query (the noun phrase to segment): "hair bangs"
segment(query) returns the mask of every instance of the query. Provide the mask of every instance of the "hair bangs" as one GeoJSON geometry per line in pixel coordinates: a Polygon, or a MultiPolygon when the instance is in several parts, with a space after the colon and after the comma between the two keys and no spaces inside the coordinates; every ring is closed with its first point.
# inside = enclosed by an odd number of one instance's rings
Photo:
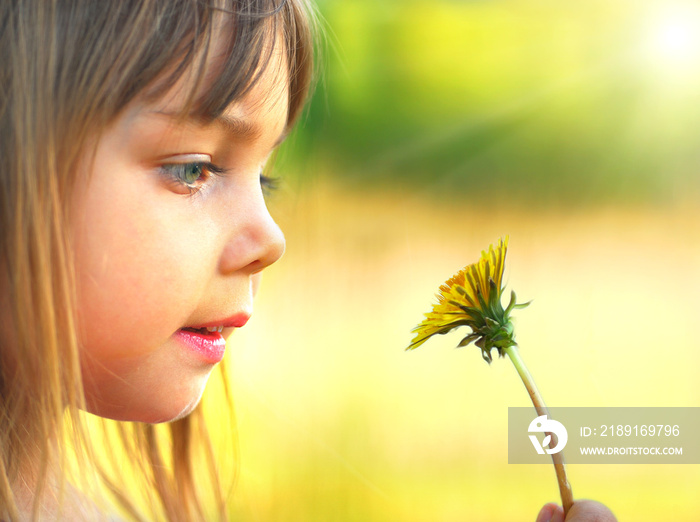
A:
{"type": "MultiPolygon", "coordinates": [[[[196,3],[192,12],[186,16],[182,10],[178,17],[182,20],[169,20],[174,27],[163,26],[153,37],[160,39],[180,34],[180,41],[173,37],[170,63],[162,63],[160,68],[169,71],[164,78],[162,72],[151,79],[157,85],[147,93],[149,99],[156,99],[164,95],[182,79],[188,76],[192,78],[182,110],[183,117],[195,114],[206,120],[215,118],[224,112],[234,101],[243,97],[254,87],[270,66],[282,66],[275,58],[276,53],[282,53],[286,70],[278,78],[287,85],[289,96],[288,126],[292,125],[301,111],[310,89],[312,75],[312,35],[305,6],[286,0],[261,0],[254,2],[243,0],[230,0],[208,4],[196,3]]],[[[145,56],[143,62],[150,62],[145,56]]]]}
{"type": "Polygon", "coordinates": [[[84,9],[76,10],[59,3],[56,14],[60,21],[56,38],[63,50],[57,62],[58,73],[53,95],[66,114],[83,115],[83,124],[100,126],[108,123],[139,95],[151,100],[161,98],[181,80],[191,78],[183,111],[185,116],[192,113],[213,118],[219,115],[234,101],[245,95],[261,77],[279,48],[285,56],[288,74],[287,80],[290,96],[290,125],[294,122],[308,94],[312,76],[313,46],[310,25],[311,9],[301,0],[123,0],[118,2],[86,2],[84,9]],[[216,63],[214,72],[209,70],[213,58],[216,63]],[[84,54],[84,48],[94,49],[92,53],[84,54]],[[81,107],[73,106],[81,99],[81,107]]]}

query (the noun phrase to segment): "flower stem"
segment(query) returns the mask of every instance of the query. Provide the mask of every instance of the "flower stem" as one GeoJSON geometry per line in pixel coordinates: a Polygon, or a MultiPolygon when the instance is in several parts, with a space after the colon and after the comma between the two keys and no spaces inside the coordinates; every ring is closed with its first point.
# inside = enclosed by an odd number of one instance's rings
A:
{"type": "MultiPolygon", "coordinates": [[[[550,418],[548,410],[544,401],[533,379],[519,353],[516,346],[512,346],[503,350],[507,353],[519,374],[530,396],[538,415],[546,415],[550,418]]],[[[555,469],[565,516],[573,504],[573,497],[572,490],[567,478],[565,465],[562,453],[551,454],[555,469]]],[[[549,447],[554,447],[556,444],[556,434],[550,434],[553,436],[549,447]]]]}

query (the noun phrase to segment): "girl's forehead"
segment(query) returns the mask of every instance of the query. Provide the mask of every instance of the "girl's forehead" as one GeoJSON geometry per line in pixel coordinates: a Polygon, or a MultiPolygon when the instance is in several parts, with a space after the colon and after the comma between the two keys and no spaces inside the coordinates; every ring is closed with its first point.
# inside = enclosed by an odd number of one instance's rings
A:
{"type": "MultiPolygon", "coordinates": [[[[230,60],[230,39],[226,24],[219,22],[213,32],[210,45],[202,51],[198,59],[193,60],[172,86],[154,100],[153,104],[164,112],[179,113],[184,117],[195,116],[204,120],[212,120],[220,114],[210,114],[202,103],[209,95],[212,88],[219,88],[230,60]]],[[[261,111],[284,111],[286,120],[289,109],[289,73],[287,52],[282,35],[268,34],[267,41],[261,51],[257,65],[247,84],[241,89],[241,94],[230,102],[224,112],[239,118],[245,115],[253,115],[261,111]]],[[[165,73],[159,80],[167,80],[169,73],[165,73]]],[[[158,80],[156,80],[156,90],[158,90],[158,80]]]]}
{"type": "Polygon", "coordinates": [[[284,56],[276,48],[267,66],[259,71],[259,75],[248,91],[234,100],[218,114],[204,114],[197,110],[196,104],[188,111],[187,104],[193,93],[193,89],[199,89],[194,96],[205,96],[208,83],[216,79],[217,69],[215,63],[207,68],[201,81],[189,74],[185,74],[172,88],[159,98],[143,103],[136,102],[120,119],[120,124],[125,132],[129,133],[132,126],[154,121],[165,121],[174,132],[186,133],[188,129],[197,132],[208,129],[229,137],[232,142],[241,142],[258,143],[267,150],[274,150],[284,139],[289,129],[289,90],[284,56]]]}

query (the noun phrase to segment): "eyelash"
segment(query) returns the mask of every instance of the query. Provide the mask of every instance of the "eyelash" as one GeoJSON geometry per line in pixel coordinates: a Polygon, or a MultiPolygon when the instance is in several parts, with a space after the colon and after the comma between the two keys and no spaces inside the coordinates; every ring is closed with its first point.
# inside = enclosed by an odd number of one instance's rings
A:
{"type": "MultiPolygon", "coordinates": [[[[187,189],[190,195],[194,195],[204,188],[204,182],[212,176],[218,176],[224,174],[229,170],[206,161],[200,161],[198,162],[163,164],[161,168],[179,187],[183,187],[187,189]],[[199,171],[199,176],[192,184],[183,179],[185,171],[193,167],[199,171]]],[[[279,187],[279,178],[264,175],[261,168],[260,173],[260,184],[264,195],[269,196],[279,187]]]]}
{"type": "Polygon", "coordinates": [[[261,168],[260,175],[260,183],[264,196],[269,197],[279,188],[280,180],[278,177],[271,177],[263,174],[262,170],[261,168]]]}

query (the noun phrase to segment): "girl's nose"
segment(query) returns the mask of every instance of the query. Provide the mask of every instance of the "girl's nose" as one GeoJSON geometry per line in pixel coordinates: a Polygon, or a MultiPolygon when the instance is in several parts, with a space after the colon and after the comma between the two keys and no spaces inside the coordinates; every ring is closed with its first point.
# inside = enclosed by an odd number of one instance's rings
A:
{"type": "Polygon", "coordinates": [[[220,273],[227,274],[242,270],[251,274],[259,272],[279,259],[285,251],[285,239],[281,230],[271,216],[264,201],[263,195],[258,195],[247,205],[239,206],[231,219],[234,223],[228,240],[222,253],[219,264],[220,273]]]}

